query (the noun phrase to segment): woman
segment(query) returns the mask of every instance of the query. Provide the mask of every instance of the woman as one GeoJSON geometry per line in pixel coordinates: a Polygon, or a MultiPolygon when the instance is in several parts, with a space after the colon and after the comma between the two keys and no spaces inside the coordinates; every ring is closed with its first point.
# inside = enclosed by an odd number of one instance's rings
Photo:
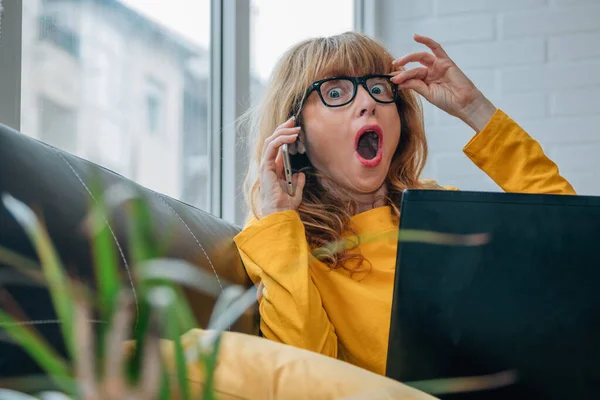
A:
{"type": "Polygon", "coordinates": [[[477,133],[464,149],[465,154],[506,191],[517,192],[573,194],[574,190],[533,139],[485,97],[463,73],[436,42],[429,38],[416,35],[414,39],[432,51],[413,53],[396,60],[376,41],[357,33],[346,33],[337,36],[307,40],[295,46],[285,54],[277,66],[262,106],[258,109],[253,164],[247,179],[248,199],[252,213],[249,224],[235,239],[249,276],[263,288],[260,300],[261,332],[269,339],[337,358],[379,374],[385,374],[386,359],[397,242],[393,232],[397,230],[399,213],[395,206],[405,188],[442,188],[435,183],[418,180],[428,154],[418,94],[442,110],[460,119],[477,133]],[[292,197],[286,190],[281,153],[282,144],[294,145],[307,156],[307,167],[293,178],[296,189],[292,197]],[[361,244],[360,236],[381,233],[382,239],[361,244]],[[403,67],[410,62],[418,62],[423,66],[407,70],[403,67]],[[346,75],[349,79],[331,79],[346,75]]]}

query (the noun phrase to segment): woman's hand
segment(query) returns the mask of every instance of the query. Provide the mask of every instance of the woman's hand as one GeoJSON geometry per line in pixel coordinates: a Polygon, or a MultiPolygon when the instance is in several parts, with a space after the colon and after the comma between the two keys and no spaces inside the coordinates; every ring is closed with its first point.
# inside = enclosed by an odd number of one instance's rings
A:
{"type": "Polygon", "coordinates": [[[493,115],[496,110],[495,106],[481,93],[473,83],[458,67],[449,57],[439,44],[430,38],[418,35],[414,35],[414,41],[426,45],[432,52],[420,52],[412,53],[394,61],[393,66],[398,69],[411,62],[419,62],[423,67],[397,71],[393,72],[392,82],[398,84],[399,89],[413,89],[431,103],[446,112],[462,120],[477,131],[482,130],[493,115]]]}
{"type": "Polygon", "coordinates": [[[261,206],[261,216],[264,217],[273,213],[288,210],[296,210],[302,201],[302,194],[305,182],[305,177],[303,173],[293,174],[293,183],[295,187],[295,192],[294,196],[290,196],[287,192],[287,188],[283,168],[283,162],[281,154],[281,147],[284,143],[291,144],[296,141],[300,128],[295,126],[293,117],[278,127],[272,135],[265,140],[259,171],[261,206]]]}

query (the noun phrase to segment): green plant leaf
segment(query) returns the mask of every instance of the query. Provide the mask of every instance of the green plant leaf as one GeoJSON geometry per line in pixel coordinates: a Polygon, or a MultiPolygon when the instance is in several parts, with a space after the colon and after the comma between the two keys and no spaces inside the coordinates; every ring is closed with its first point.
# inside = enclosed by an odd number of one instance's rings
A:
{"type": "MultiPolygon", "coordinates": [[[[91,187],[93,197],[95,201],[91,206],[91,211],[86,220],[91,242],[94,261],[94,267],[98,288],[100,306],[100,310],[104,319],[109,320],[113,312],[118,293],[120,289],[120,282],[119,265],[116,252],[115,244],[115,240],[109,226],[107,210],[103,194],[100,188],[99,178],[93,180],[91,187]]],[[[101,333],[99,343],[103,343],[103,335],[101,333]]]]}
{"type": "Polygon", "coordinates": [[[427,231],[402,229],[398,233],[398,241],[403,242],[408,242],[425,243],[438,245],[461,246],[471,247],[472,246],[480,246],[489,243],[490,235],[486,233],[466,234],[455,234],[427,231]]]}
{"type": "Polygon", "coordinates": [[[12,390],[4,389],[0,389],[0,399],[5,400],[37,400],[39,399],[30,395],[12,390]]]}
{"type": "Polygon", "coordinates": [[[122,186],[114,189],[108,201],[109,206],[113,207],[117,204],[125,204],[128,214],[128,234],[131,264],[135,272],[135,287],[139,304],[134,327],[134,338],[136,345],[134,354],[129,365],[130,377],[135,385],[138,382],[143,372],[143,364],[144,350],[147,345],[147,339],[150,332],[150,317],[153,311],[149,295],[151,287],[145,279],[139,279],[140,264],[153,258],[156,251],[151,229],[151,217],[148,207],[143,200],[139,199],[137,193],[127,187],[122,186]]]}
{"type": "Polygon", "coordinates": [[[164,258],[156,258],[141,262],[136,271],[138,275],[142,280],[147,282],[158,281],[167,281],[190,287],[202,293],[213,297],[217,297],[221,295],[221,285],[230,286],[229,282],[222,280],[219,283],[214,274],[180,259],[164,258]]]}
{"type": "Polygon", "coordinates": [[[67,362],[59,356],[56,352],[46,341],[43,337],[39,336],[36,332],[21,324],[8,314],[0,309],[0,325],[22,348],[26,350],[33,359],[51,376],[53,380],[60,388],[68,393],[75,393],[75,386],[67,384],[64,378],[70,376],[70,371],[67,362]]]}
{"type": "Polygon", "coordinates": [[[225,298],[228,303],[226,307],[220,307],[216,304],[208,326],[207,331],[201,338],[203,348],[210,348],[224,330],[229,328],[244,312],[257,302],[256,296],[258,287],[254,286],[246,290],[241,292],[241,294],[231,301],[228,292],[236,293],[240,293],[240,287],[235,285],[226,288],[223,294],[219,299],[225,298]]]}
{"type": "Polygon", "coordinates": [[[437,395],[455,393],[461,393],[485,390],[493,389],[513,385],[518,381],[518,373],[512,369],[494,374],[479,376],[466,377],[446,378],[409,382],[405,382],[406,385],[413,387],[422,391],[433,395],[437,395]]]}
{"type": "Polygon", "coordinates": [[[115,309],[110,322],[110,327],[106,332],[104,339],[105,343],[104,365],[102,366],[104,379],[112,383],[117,386],[124,386],[127,380],[125,375],[126,355],[122,350],[124,341],[125,342],[130,334],[132,316],[132,308],[133,298],[128,288],[119,293],[115,309]]]}
{"type": "Polygon", "coordinates": [[[177,294],[177,300],[178,304],[175,311],[177,315],[177,319],[180,325],[182,332],[187,332],[192,329],[199,328],[200,326],[197,321],[194,312],[193,312],[182,288],[177,286],[174,288],[177,294]]]}
{"type": "MultiPolygon", "coordinates": [[[[139,382],[137,382],[142,398],[154,398],[163,385],[166,372],[162,365],[162,358],[160,348],[160,320],[155,309],[150,308],[148,314],[148,328],[146,332],[144,348],[139,350],[144,353],[142,357],[140,376],[139,382]]],[[[169,384],[168,379],[165,383],[169,384]]]]}
{"type": "Polygon", "coordinates": [[[152,217],[147,203],[142,199],[136,197],[131,199],[127,202],[126,206],[130,215],[129,224],[129,236],[132,254],[132,259],[135,260],[136,264],[148,260],[154,259],[158,257],[158,246],[154,243],[152,217]]]}
{"type": "Polygon", "coordinates": [[[88,301],[77,290],[74,291],[75,319],[75,332],[74,336],[76,353],[75,354],[74,365],[75,375],[80,389],[80,393],[97,393],[98,389],[96,371],[96,364],[97,358],[95,352],[94,334],[89,321],[91,320],[91,312],[88,301]]]}
{"type": "MultiPolygon", "coordinates": [[[[17,391],[24,391],[31,393],[52,390],[60,390],[60,388],[55,382],[59,380],[63,382],[62,387],[70,387],[75,388],[76,384],[74,379],[70,377],[61,377],[54,375],[53,378],[46,374],[33,375],[5,378],[0,378],[0,387],[17,391]]],[[[4,399],[3,398],[0,394],[0,399],[4,399]]]]}
{"type": "MultiPolygon", "coordinates": [[[[362,245],[374,242],[396,240],[399,242],[407,242],[454,246],[479,246],[489,242],[490,235],[486,233],[468,234],[457,234],[443,233],[431,231],[403,229],[398,231],[381,232],[362,234],[340,239],[325,246],[326,250],[336,253],[351,247],[359,243],[362,245]]],[[[312,254],[316,256],[324,250],[316,249],[312,254]]]]}
{"type": "Polygon", "coordinates": [[[176,315],[172,306],[171,313],[174,317],[170,318],[169,324],[169,337],[173,340],[175,352],[175,358],[178,382],[181,392],[181,398],[185,400],[190,399],[190,391],[188,378],[188,374],[184,350],[181,340],[181,336],[182,332],[178,329],[170,328],[171,326],[178,327],[176,315]]]}
{"type": "Polygon", "coordinates": [[[164,330],[165,336],[173,342],[175,359],[177,381],[180,389],[180,397],[185,400],[190,399],[190,392],[185,355],[181,340],[182,331],[177,312],[177,309],[180,305],[179,299],[175,290],[170,286],[159,286],[153,288],[149,295],[160,297],[156,302],[161,309],[162,317],[162,325],[164,330]]]}
{"type": "Polygon", "coordinates": [[[168,374],[167,374],[163,372],[161,376],[161,382],[159,394],[158,398],[161,400],[170,400],[171,398],[170,381],[168,374]]]}
{"type": "Polygon", "coordinates": [[[47,281],[41,267],[37,262],[4,247],[0,246],[0,262],[27,276],[36,283],[45,287],[47,285],[47,281]]]}
{"type": "Polygon", "coordinates": [[[134,340],[136,344],[133,354],[128,364],[129,376],[132,383],[135,384],[139,381],[142,368],[143,352],[144,348],[146,345],[146,339],[149,328],[151,306],[142,295],[139,299],[139,312],[137,322],[134,327],[134,340]]]}
{"type": "Polygon", "coordinates": [[[214,391],[214,378],[219,350],[221,337],[217,336],[209,351],[201,353],[201,359],[203,363],[205,370],[205,383],[202,395],[202,400],[217,400],[214,391]]]}
{"type": "Polygon", "coordinates": [[[218,298],[217,303],[213,309],[213,313],[206,332],[202,335],[194,345],[185,350],[185,359],[189,362],[195,362],[199,361],[203,366],[205,371],[205,381],[204,388],[202,392],[202,400],[208,400],[215,399],[213,387],[214,376],[222,332],[232,324],[251,306],[256,303],[256,292],[257,288],[255,286],[245,291],[241,286],[231,285],[225,289],[222,295],[218,298]]]}
{"type": "Polygon", "coordinates": [[[74,358],[73,319],[74,308],[68,285],[68,279],[65,274],[60,260],[51,242],[47,232],[31,209],[23,203],[8,194],[4,194],[2,198],[5,206],[17,221],[24,229],[33,243],[36,249],[41,262],[42,268],[47,279],[53,304],[56,312],[59,318],[62,322],[61,329],[66,346],[71,358],[74,358]]]}
{"type": "Polygon", "coordinates": [[[214,306],[209,320],[208,327],[210,328],[214,327],[217,318],[222,316],[228,309],[239,297],[243,295],[245,291],[244,287],[237,285],[231,285],[226,287],[222,294],[218,298],[214,306]]]}
{"type": "MultiPolygon", "coordinates": [[[[110,321],[115,310],[118,295],[121,285],[119,266],[114,238],[109,223],[109,217],[105,199],[105,194],[102,190],[101,178],[97,174],[90,185],[92,194],[89,207],[90,211],[83,222],[91,244],[98,295],[97,299],[99,311],[103,319],[110,321]]],[[[107,331],[112,328],[108,325],[98,327],[96,345],[96,367],[100,369],[104,359],[107,355],[105,348],[107,331]]]]}

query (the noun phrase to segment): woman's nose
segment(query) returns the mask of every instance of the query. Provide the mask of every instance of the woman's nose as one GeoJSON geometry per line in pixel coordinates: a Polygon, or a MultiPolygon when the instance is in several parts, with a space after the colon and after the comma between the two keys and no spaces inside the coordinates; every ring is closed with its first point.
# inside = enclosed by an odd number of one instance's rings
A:
{"type": "Polygon", "coordinates": [[[360,117],[364,116],[365,114],[369,114],[374,115],[376,107],[376,102],[367,91],[363,86],[359,86],[355,101],[359,107],[358,108],[360,111],[360,117]]]}

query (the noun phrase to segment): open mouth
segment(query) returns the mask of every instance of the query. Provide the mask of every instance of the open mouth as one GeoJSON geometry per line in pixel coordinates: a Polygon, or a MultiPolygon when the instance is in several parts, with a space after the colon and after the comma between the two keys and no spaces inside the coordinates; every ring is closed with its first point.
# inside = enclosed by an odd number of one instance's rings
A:
{"type": "Polygon", "coordinates": [[[382,157],[382,132],[380,127],[376,125],[372,126],[367,126],[362,128],[357,134],[355,144],[355,148],[357,157],[362,164],[366,166],[374,166],[378,165],[382,157]]]}

